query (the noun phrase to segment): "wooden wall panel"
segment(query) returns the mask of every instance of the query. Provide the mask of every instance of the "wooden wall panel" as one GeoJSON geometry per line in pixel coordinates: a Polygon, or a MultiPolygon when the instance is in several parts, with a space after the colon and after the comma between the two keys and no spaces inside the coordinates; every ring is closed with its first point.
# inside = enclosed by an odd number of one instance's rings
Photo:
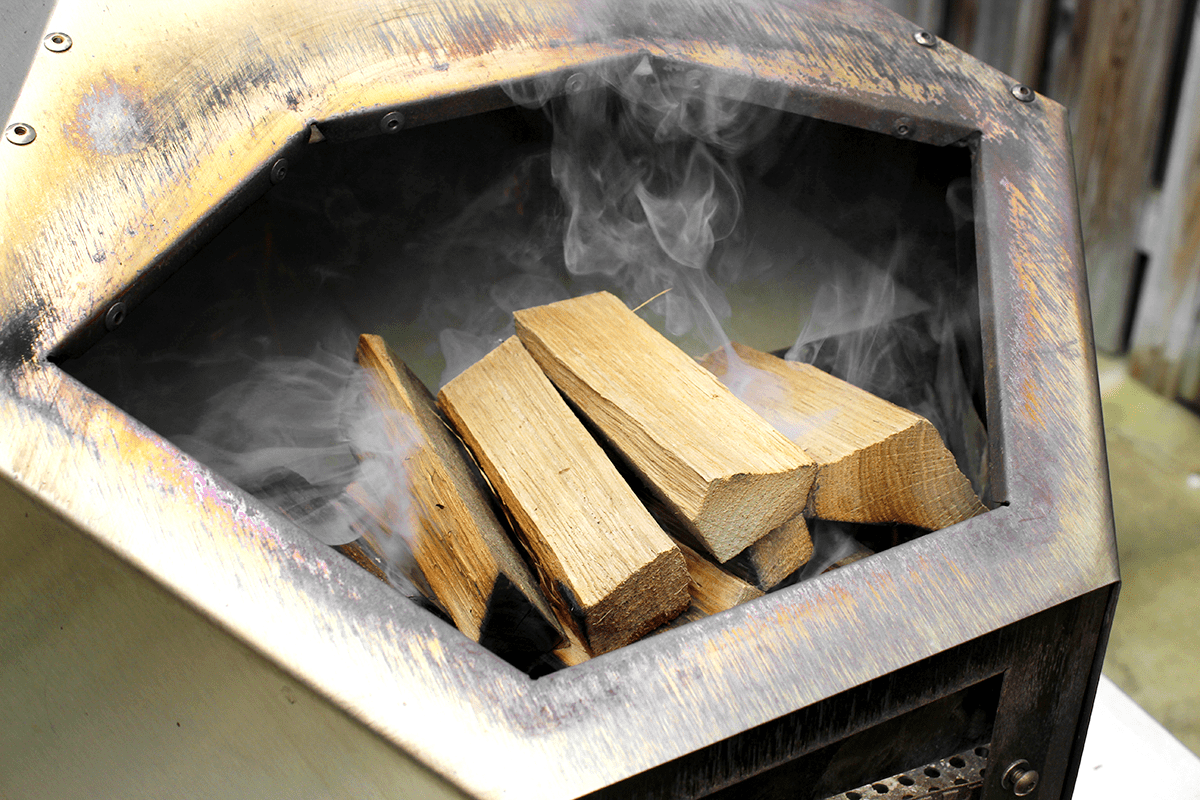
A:
{"type": "Polygon", "coordinates": [[[1044,84],[1062,93],[1055,98],[1070,108],[1082,222],[1097,349],[1118,353],[1123,347],[1133,297],[1138,229],[1152,185],[1154,160],[1161,135],[1173,52],[1184,0],[1105,0],[1105,2],[1078,2],[1074,22],[1081,29],[1065,35],[1066,47],[1052,58],[1052,70],[1044,84]]]}
{"type": "Polygon", "coordinates": [[[945,34],[947,40],[983,61],[1013,77],[1018,81],[1036,88],[1039,84],[1048,36],[1053,0],[957,0],[950,5],[945,34]]]}
{"type": "Polygon", "coordinates": [[[1159,210],[1158,226],[1159,246],[1149,264],[1131,342],[1131,369],[1134,375],[1162,394],[1200,402],[1200,211],[1200,49],[1196,46],[1200,33],[1200,15],[1199,11],[1192,23],[1192,46],[1187,65],[1159,210]]]}
{"type": "Polygon", "coordinates": [[[954,0],[881,0],[881,4],[909,19],[924,29],[940,35],[947,3],[954,0]]]}

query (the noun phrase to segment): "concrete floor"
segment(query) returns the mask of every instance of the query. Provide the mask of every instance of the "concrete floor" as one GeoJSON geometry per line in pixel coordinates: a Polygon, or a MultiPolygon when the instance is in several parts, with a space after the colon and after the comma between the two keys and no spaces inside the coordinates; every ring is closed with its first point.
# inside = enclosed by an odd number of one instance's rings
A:
{"type": "Polygon", "coordinates": [[[1196,668],[1200,651],[1200,592],[1195,591],[1200,570],[1200,417],[1181,406],[1160,397],[1129,376],[1125,360],[1100,357],[1099,370],[1123,584],[1103,672],[1192,751],[1200,755],[1200,671],[1196,668]]]}

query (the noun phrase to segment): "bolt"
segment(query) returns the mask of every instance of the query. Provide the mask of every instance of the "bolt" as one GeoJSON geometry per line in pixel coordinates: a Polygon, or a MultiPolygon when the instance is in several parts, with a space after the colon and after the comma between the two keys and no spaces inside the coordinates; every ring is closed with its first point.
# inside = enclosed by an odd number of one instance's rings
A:
{"type": "Polygon", "coordinates": [[[380,119],[380,129],[382,133],[389,134],[397,133],[403,128],[405,120],[403,114],[398,111],[387,113],[380,119]]]}
{"type": "Polygon", "coordinates": [[[1020,101],[1027,103],[1032,102],[1035,96],[1034,92],[1029,86],[1022,84],[1016,84],[1011,88],[1011,92],[1014,97],[1020,101]]]}
{"type": "Polygon", "coordinates": [[[902,117],[896,120],[893,129],[894,135],[900,138],[906,138],[910,136],[912,132],[912,120],[906,117],[902,117]]]}
{"type": "Polygon", "coordinates": [[[937,37],[928,31],[924,30],[919,30],[913,34],[914,41],[924,47],[931,48],[935,47],[937,43],[937,37]]]}
{"type": "Polygon", "coordinates": [[[585,88],[586,80],[583,73],[575,73],[568,77],[565,83],[565,89],[568,94],[577,94],[585,88]]]}
{"type": "Polygon", "coordinates": [[[8,141],[17,145],[25,145],[33,142],[36,137],[36,131],[30,124],[17,122],[8,126],[5,131],[5,136],[8,141]]]}
{"type": "Polygon", "coordinates": [[[273,184],[277,184],[282,182],[286,178],[288,170],[288,162],[286,158],[279,158],[272,166],[270,172],[270,179],[273,184]]]}
{"type": "Polygon", "coordinates": [[[57,32],[53,32],[44,37],[43,41],[45,48],[53,52],[63,52],[71,48],[72,44],[72,38],[65,33],[57,32]]]}
{"type": "Polygon", "coordinates": [[[105,316],[105,325],[108,331],[112,331],[119,327],[124,321],[126,316],[126,305],[121,301],[116,301],[108,310],[105,316]]]}
{"type": "Polygon", "coordinates": [[[1030,769],[1027,760],[1021,759],[1009,765],[1001,780],[1002,788],[1009,789],[1017,796],[1025,796],[1030,794],[1036,789],[1040,777],[1037,771],[1030,769]]]}

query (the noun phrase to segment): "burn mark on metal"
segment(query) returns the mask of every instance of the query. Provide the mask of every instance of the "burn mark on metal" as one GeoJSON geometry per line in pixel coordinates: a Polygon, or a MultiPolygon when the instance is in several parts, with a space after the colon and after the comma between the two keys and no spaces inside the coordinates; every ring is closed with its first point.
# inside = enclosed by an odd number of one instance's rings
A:
{"type": "Polygon", "coordinates": [[[37,346],[40,335],[41,322],[49,308],[44,298],[36,297],[24,307],[10,314],[0,327],[0,364],[9,365],[34,362],[37,358],[37,346]]]}
{"type": "Polygon", "coordinates": [[[65,136],[80,146],[107,155],[118,155],[139,151],[153,143],[153,115],[139,88],[119,82],[111,76],[105,76],[101,82],[93,84],[90,91],[82,97],[76,108],[74,119],[63,124],[65,136]]]}

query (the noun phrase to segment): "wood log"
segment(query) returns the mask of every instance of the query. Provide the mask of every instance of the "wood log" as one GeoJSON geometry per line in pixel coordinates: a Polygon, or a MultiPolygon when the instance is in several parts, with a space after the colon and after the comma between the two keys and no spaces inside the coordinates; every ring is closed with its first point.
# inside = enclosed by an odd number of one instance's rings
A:
{"type": "Polygon", "coordinates": [[[677,543],[685,558],[690,577],[689,590],[691,602],[688,608],[674,623],[681,624],[722,612],[753,599],[763,596],[763,592],[713,563],[708,558],[684,544],[677,543]]]}
{"type": "MultiPolygon", "coordinates": [[[[774,587],[808,562],[815,550],[804,516],[797,515],[726,562],[722,566],[725,571],[759,590],[766,591],[774,587]]],[[[643,491],[640,496],[660,526],[683,548],[702,549],[694,534],[680,517],[669,508],[662,500],[643,491]]]]}
{"type": "Polygon", "coordinates": [[[600,446],[585,429],[515,336],[444,386],[438,402],[476,458],[510,514],[539,571],[543,588],[560,609],[566,610],[591,652],[598,655],[633,641],[681,613],[688,604],[688,575],[684,558],[639,501],[600,446]]]}
{"type": "MultiPolygon", "coordinates": [[[[689,574],[689,604],[681,614],[659,628],[654,633],[670,630],[734,607],[750,600],[763,596],[762,591],[737,577],[687,545],[677,540],[676,544],[684,556],[689,574]]],[[[573,666],[592,658],[585,646],[568,628],[568,643],[554,652],[564,666],[573,666]]]]}
{"type": "Polygon", "coordinates": [[[921,416],[894,405],[810,365],[790,362],[736,343],[732,345],[733,359],[725,349],[709,354],[701,362],[736,391],[743,400],[817,461],[818,472],[809,503],[810,515],[834,521],[874,523],[900,522],[935,531],[986,511],[933,426],[921,416]]]}
{"type": "Polygon", "coordinates": [[[797,515],[724,564],[727,570],[743,580],[764,591],[772,588],[809,562],[814,549],[806,521],[802,515],[797,515]]]}
{"type": "Polygon", "coordinates": [[[803,510],[816,469],[813,460],[779,434],[703,369],[610,294],[603,292],[515,312],[517,334],[548,376],[657,494],[681,515],[705,549],[723,563],[803,510]]]}
{"type": "Polygon", "coordinates": [[[468,454],[437,412],[434,398],[378,336],[362,335],[359,341],[356,360],[375,377],[368,389],[376,401],[412,423],[410,432],[419,442],[406,463],[415,518],[419,531],[412,545],[413,555],[433,593],[461,632],[520,667],[559,645],[563,637],[552,610],[537,588],[536,581],[492,509],[487,488],[468,454]]]}

